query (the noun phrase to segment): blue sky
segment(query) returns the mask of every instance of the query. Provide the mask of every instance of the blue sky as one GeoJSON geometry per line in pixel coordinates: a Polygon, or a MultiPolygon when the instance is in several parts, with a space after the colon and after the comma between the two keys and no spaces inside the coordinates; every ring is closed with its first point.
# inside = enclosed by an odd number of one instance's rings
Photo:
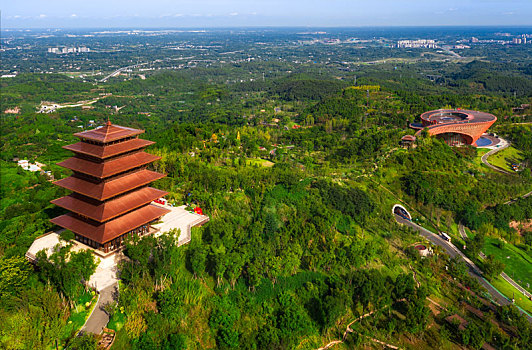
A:
{"type": "Polygon", "coordinates": [[[43,28],[52,27],[215,27],[240,26],[400,26],[461,25],[532,25],[532,0],[321,0],[135,0],[5,0],[2,5],[2,28],[23,27],[43,28]]]}

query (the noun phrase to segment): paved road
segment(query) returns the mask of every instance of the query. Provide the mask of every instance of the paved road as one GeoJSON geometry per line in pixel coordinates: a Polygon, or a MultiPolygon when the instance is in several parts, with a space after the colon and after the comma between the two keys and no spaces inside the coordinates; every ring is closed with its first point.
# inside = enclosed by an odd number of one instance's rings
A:
{"type": "Polygon", "coordinates": [[[527,193],[522,196],[515,199],[513,199],[504,203],[504,204],[509,205],[514,203],[520,198],[526,198],[532,195],[532,191],[531,191],[527,193]]]}
{"type": "Polygon", "coordinates": [[[100,297],[97,305],[87,321],[81,330],[81,333],[89,333],[100,334],[106,326],[109,321],[109,317],[107,313],[103,310],[103,305],[114,300],[115,295],[118,293],[118,284],[114,284],[107,287],[100,291],[100,297]]]}
{"type": "MultiPolygon", "coordinates": [[[[502,278],[515,287],[519,291],[527,297],[531,299],[532,295],[526,290],[511,278],[506,274],[507,273],[502,272],[501,275],[502,278]]],[[[482,252],[480,252],[479,255],[481,259],[485,259],[488,257],[482,252]]]]}
{"type": "Polygon", "coordinates": [[[500,173],[512,175],[512,173],[506,171],[489,163],[486,159],[493,154],[498,152],[510,146],[510,142],[506,142],[505,144],[498,148],[491,150],[482,156],[481,159],[484,164],[490,168],[500,173]]]}
{"type": "MultiPolygon", "coordinates": [[[[517,289],[523,294],[529,298],[531,298],[532,296],[530,293],[512,279],[506,273],[502,272],[500,276],[517,289]]],[[[467,235],[466,235],[464,226],[460,223],[459,224],[459,231],[462,238],[467,239],[467,235]]],[[[486,259],[486,255],[480,251],[479,255],[482,259],[486,259]]],[[[531,192],[522,197],[524,197],[529,196],[531,192]]]]}
{"type": "MultiPolygon", "coordinates": [[[[404,219],[396,215],[394,215],[397,222],[411,227],[419,232],[424,237],[432,243],[442,248],[452,258],[459,256],[465,261],[469,269],[469,275],[476,279],[483,286],[484,286],[495,302],[501,305],[507,305],[512,303],[481,276],[481,270],[468,258],[451,243],[444,240],[438,235],[410,221],[404,219]]],[[[525,313],[526,317],[532,322],[532,317],[525,313]]]]}
{"type": "Polygon", "coordinates": [[[148,64],[150,62],[143,62],[145,63],[140,63],[132,65],[125,67],[120,68],[114,71],[102,79],[101,78],[100,82],[104,82],[108,80],[110,78],[116,76],[122,72],[128,69],[135,68],[148,64]]]}

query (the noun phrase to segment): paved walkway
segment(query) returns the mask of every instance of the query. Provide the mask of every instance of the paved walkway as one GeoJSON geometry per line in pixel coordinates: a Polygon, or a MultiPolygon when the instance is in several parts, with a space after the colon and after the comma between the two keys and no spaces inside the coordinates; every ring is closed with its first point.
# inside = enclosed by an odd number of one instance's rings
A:
{"type": "Polygon", "coordinates": [[[462,223],[459,223],[459,232],[461,236],[464,240],[467,240],[468,238],[467,234],[466,234],[464,226],[463,227],[462,223]]]}
{"type": "Polygon", "coordinates": [[[98,302],[93,311],[82,328],[80,333],[89,333],[100,334],[109,321],[109,315],[103,310],[103,306],[108,303],[116,300],[118,295],[118,288],[117,265],[121,259],[125,258],[122,252],[118,252],[104,258],[100,257],[100,261],[95,273],[91,277],[88,284],[96,289],[100,293],[98,302]]]}
{"type": "Polygon", "coordinates": [[[515,199],[513,199],[504,203],[504,204],[509,205],[515,203],[518,199],[522,198],[526,198],[532,195],[532,191],[531,191],[527,193],[522,196],[515,199]]]}
{"type": "MultiPolygon", "coordinates": [[[[513,303],[496,289],[486,280],[482,277],[482,273],[480,269],[466,256],[451,243],[444,240],[438,235],[410,221],[404,219],[396,215],[394,215],[397,222],[409,226],[418,231],[421,235],[434,244],[442,248],[452,258],[459,256],[465,261],[469,268],[469,275],[477,280],[486,289],[493,299],[496,302],[501,305],[508,305],[513,303]]],[[[518,308],[527,317],[530,322],[532,322],[532,317],[522,310],[518,308]]]]}
{"type": "Polygon", "coordinates": [[[482,156],[481,159],[484,164],[490,168],[498,172],[505,174],[512,175],[512,173],[511,173],[491,164],[487,161],[487,158],[493,154],[498,152],[510,146],[510,143],[502,139],[501,140],[500,147],[491,150],[482,156]]]}
{"type": "MultiPolygon", "coordinates": [[[[513,286],[520,292],[530,299],[531,297],[532,299],[532,294],[530,293],[521,286],[506,274],[507,273],[502,272],[501,275],[501,277],[513,286]]],[[[479,255],[481,259],[485,259],[488,257],[482,252],[480,252],[479,255]]]]}
{"type": "Polygon", "coordinates": [[[100,296],[98,302],[89,318],[81,330],[81,333],[89,333],[100,334],[107,325],[109,321],[109,315],[103,310],[103,306],[108,303],[114,301],[118,293],[118,283],[107,287],[100,291],[100,296]]]}
{"type": "MultiPolygon", "coordinates": [[[[500,276],[512,285],[519,291],[530,299],[531,297],[532,299],[532,294],[530,293],[512,279],[506,273],[502,272],[500,276]]],[[[459,226],[459,231],[462,238],[467,239],[467,235],[466,235],[464,226],[460,223],[459,226]]],[[[486,259],[486,255],[480,251],[479,255],[482,259],[486,259]]],[[[526,195],[522,197],[524,197],[528,196],[531,192],[526,195]]]]}
{"type": "Polygon", "coordinates": [[[522,287],[506,274],[507,273],[502,272],[501,275],[501,277],[511,284],[523,294],[529,298],[530,299],[532,298],[532,294],[530,293],[522,287]]]}
{"type": "Polygon", "coordinates": [[[161,223],[151,225],[155,228],[160,229],[156,236],[174,229],[180,229],[180,235],[178,238],[178,247],[191,241],[191,227],[202,225],[210,220],[208,216],[196,214],[185,210],[186,206],[173,207],[156,204],[170,210],[170,212],[164,215],[161,219],[161,223]]]}

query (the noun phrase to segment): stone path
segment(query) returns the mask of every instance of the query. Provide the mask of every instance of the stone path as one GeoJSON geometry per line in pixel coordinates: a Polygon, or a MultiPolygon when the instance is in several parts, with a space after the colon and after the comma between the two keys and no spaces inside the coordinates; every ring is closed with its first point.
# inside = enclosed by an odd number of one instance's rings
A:
{"type": "Polygon", "coordinates": [[[108,303],[114,301],[118,293],[118,283],[107,287],[100,291],[100,296],[98,302],[89,318],[81,330],[81,333],[89,333],[100,334],[107,325],[109,321],[109,315],[103,310],[103,306],[108,303]]]}

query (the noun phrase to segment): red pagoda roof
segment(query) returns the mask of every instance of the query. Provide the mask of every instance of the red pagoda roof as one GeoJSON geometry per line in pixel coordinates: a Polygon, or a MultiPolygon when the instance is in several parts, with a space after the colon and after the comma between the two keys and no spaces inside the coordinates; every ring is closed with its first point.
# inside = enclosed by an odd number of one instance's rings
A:
{"type": "Polygon", "coordinates": [[[86,154],[92,156],[102,159],[108,158],[117,155],[131,151],[139,149],[144,148],[155,143],[154,142],[146,140],[136,138],[122,142],[104,146],[102,145],[97,145],[84,142],[78,142],[74,144],[63,146],[63,148],[72,151],[76,153],[86,154]]]}
{"type": "Polygon", "coordinates": [[[72,170],[99,178],[104,178],[142,166],[150,163],[161,158],[157,156],[143,152],[139,152],[132,154],[102,163],[96,163],[86,160],[74,157],[72,157],[64,161],[56,164],[58,165],[72,170]]]}
{"type": "Polygon", "coordinates": [[[119,217],[104,223],[98,224],[91,224],[81,220],[76,217],[71,213],[60,216],[50,220],[53,223],[99,243],[103,244],[121,235],[161,217],[171,211],[156,205],[149,204],[145,206],[119,217]]]}
{"type": "Polygon", "coordinates": [[[166,176],[166,175],[145,169],[129,174],[125,175],[109,181],[98,184],[95,184],[85,180],[71,176],[54,182],[54,184],[67,189],[98,200],[103,200],[108,199],[136,188],[150,183],[166,176]]]}
{"type": "Polygon", "coordinates": [[[168,192],[149,187],[146,187],[114,199],[95,205],[71,195],[70,195],[53,200],[50,202],[68,210],[90,218],[97,221],[102,222],[107,221],[131,210],[147,204],[156,199],[166,195],[168,192]]]}
{"type": "Polygon", "coordinates": [[[73,135],[81,138],[91,140],[103,143],[105,143],[121,139],[128,137],[135,136],[144,133],[144,130],[137,129],[114,125],[109,122],[104,126],[99,128],[76,133],[73,135]]]}

